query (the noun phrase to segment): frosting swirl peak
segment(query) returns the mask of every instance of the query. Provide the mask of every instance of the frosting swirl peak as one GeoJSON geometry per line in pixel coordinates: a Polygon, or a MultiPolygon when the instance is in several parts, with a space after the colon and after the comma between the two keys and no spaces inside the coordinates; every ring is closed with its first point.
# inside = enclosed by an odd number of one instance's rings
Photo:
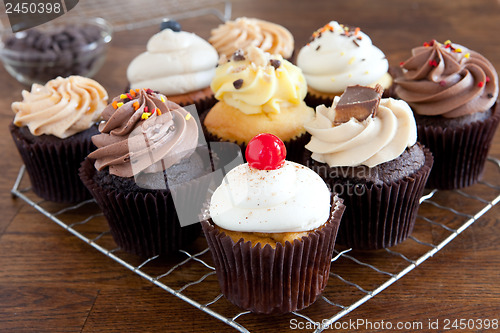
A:
{"type": "Polygon", "coordinates": [[[416,142],[417,133],[415,120],[411,109],[405,101],[390,98],[381,99],[375,117],[369,117],[364,120],[360,121],[353,117],[345,123],[336,124],[336,107],[341,97],[336,96],[331,108],[321,105],[317,107],[315,119],[305,125],[306,130],[312,135],[311,140],[305,147],[312,152],[311,156],[316,162],[327,163],[330,167],[343,166],[353,166],[364,165],[370,168],[399,157],[407,147],[413,146],[416,142]]]}
{"type": "Polygon", "coordinates": [[[395,91],[398,97],[408,102],[417,114],[429,116],[442,116],[446,118],[454,118],[488,110],[495,102],[498,96],[498,76],[492,64],[483,56],[458,44],[447,41],[443,44],[433,41],[412,49],[412,56],[401,64],[403,75],[395,79],[396,87],[395,91]]]}
{"type": "Polygon", "coordinates": [[[103,112],[104,121],[99,126],[100,134],[93,136],[92,141],[99,148],[88,156],[95,159],[95,167],[99,170],[109,166],[109,173],[122,177],[131,177],[141,172],[150,173],[162,171],[166,169],[192,153],[198,144],[198,127],[194,118],[185,110],[178,105],[168,100],[162,95],[155,93],[149,89],[139,89],[115,98],[112,103],[107,106],[103,112]]]}
{"type": "Polygon", "coordinates": [[[279,54],[288,59],[292,56],[294,48],[294,40],[292,34],[285,28],[279,25],[269,22],[252,18],[241,17],[233,21],[228,21],[212,31],[209,41],[217,50],[221,55],[230,56],[239,49],[245,49],[250,46],[254,46],[258,47],[264,51],[273,54],[279,54]]]}
{"type": "Polygon", "coordinates": [[[101,114],[107,103],[108,95],[105,89],[98,83],[91,79],[79,76],[70,76],[66,78],[59,77],[49,81],[45,85],[33,84],[30,92],[25,90],[22,91],[23,101],[12,103],[12,110],[16,113],[14,123],[17,127],[27,126],[32,134],[36,136],[43,135],[53,135],[62,139],[66,138],[89,128],[100,120],[101,114]]]}

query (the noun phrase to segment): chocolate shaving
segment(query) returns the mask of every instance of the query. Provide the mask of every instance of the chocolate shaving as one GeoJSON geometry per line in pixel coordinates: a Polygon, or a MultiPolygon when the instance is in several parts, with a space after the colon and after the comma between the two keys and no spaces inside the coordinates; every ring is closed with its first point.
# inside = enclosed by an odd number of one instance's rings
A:
{"type": "Polygon", "coordinates": [[[367,87],[358,85],[347,87],[336,106],[335,111],[335,117],[334,122],[337,124],[348,122],[353,117],[362,122],[370,116],[375,117],[383,91],[383,89],[378,83],[375,88],[367,87]]]}
{"type": "Polygon", "coordinates": [[[321,45],[318,45],[315,50],[318,51],[320,49],[321,45]]]}
{"type": "Polygon", "coordinates": [[[240,89],[242,87],[243,83],[243,79],[237,79],[239,80],[235,80],[233,83],[234,88],[236,89],[240,89]]]}
{"type": "Polygon", "coordinates": [[[355,41],[357,40],[352,39],[354,40],[352,40],[354,44],[358,47],[360,47],[360,45],[355,41]]]}
{"type": "Polygon", "coordinates": [[[272,66],[276,69],[278,69],[281,65],[281,61],[276,59],[271,59],[270,62],[271,66],[272,66]]]}
{"type": "Polygon", "coordinates": [[[243,50],[239,49],[233,53],[232,59],[235,61],[241,61],[245,60],[244,54],[243,50]]]}

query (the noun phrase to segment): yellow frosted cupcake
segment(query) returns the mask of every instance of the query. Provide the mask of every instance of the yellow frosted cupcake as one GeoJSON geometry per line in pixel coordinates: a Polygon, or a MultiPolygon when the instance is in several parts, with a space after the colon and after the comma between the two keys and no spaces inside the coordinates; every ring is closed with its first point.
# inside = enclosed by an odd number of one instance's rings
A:
{"type": "Polygon", "coordinates": [[[216,141],[222,141],[235,142],[245,149],[246,145],[255,135],[266,132],[277,136],[284,141],[291,160],[295,160],[296,154],[304,145],[308,138],[303,124],[314,117],[314,110],[305,104],[304,99],[307,92],[307,87],[305,79],[300,69],[286,60],[280,55],[272,55],[252,46],[244,52],[237,50],[229,60],[221,56],[221,63],[217,69],[211,87],[218,101],[212,109],[202,116],[204,128],[209,140],[216,141]]]}

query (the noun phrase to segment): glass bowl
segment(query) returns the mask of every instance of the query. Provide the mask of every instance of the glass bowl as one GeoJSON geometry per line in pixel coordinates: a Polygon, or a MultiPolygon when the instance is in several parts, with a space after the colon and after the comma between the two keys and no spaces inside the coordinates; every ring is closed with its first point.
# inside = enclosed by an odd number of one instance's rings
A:
{"type": "Polygon", "coordinates": [[[112,38],[112,26],[102,18],[81,18],[68,21],[61,21],[57,23],[50,23],[23,31],[15,33],[8,31],[2,31],[0,37],[0,57],[7,72],[20,82],[29,85],[36,83],[44,84],[48,81],[59,76],[66,77],[72,75],[78,75],[89,77],[94,76],[104,63],[108,44],[112,38]]]}

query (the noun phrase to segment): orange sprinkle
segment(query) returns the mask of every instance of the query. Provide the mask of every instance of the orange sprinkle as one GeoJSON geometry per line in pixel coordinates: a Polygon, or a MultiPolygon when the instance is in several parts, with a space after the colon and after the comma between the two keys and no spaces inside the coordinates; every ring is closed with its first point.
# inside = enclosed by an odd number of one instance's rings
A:
{"type": "Polygon", "coordinates": [[[134,110],[137,110],[140,106],[139,102],[137,101],[136,100],[133,104],[134,110]]]}
{"type": "Polygon", "coordinates": [[[162,114],[161,110],[158,108],[156,108],[156,112],[158,116],[161,116],[162,114]]]}
{"type": "Polygon", "coordinates": [[[136,94],[134,90],[130,89],[130,93],[134,98],[136,95],[136,94]]]}
{"type": "Polygon", "coordinates": [[[113,108],[116,109],[118,108],[117,104],[118,102],[117,101],[113,101],[112,104],[113,108]]]}
{"type": "Polygon", "coordinates": [[[354,35],[356,35],[360,32],[360,28],[358,27],[356,27],[354,33],[354,35]]]}

